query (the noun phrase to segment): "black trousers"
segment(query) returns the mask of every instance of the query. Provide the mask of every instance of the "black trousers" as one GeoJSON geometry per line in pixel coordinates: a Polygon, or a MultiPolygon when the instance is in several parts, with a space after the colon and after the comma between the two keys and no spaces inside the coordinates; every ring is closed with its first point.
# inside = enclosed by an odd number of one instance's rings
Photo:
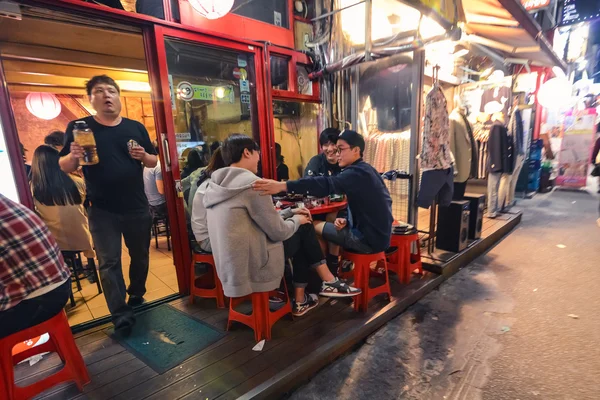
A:
{"type": "Polygon", "coordinates": [[[291,238],[283,242],[284,246],[284,251],[286,260],[291,258],[293,262],[293,281],[294,287],[307,287],[310,277],[310,271],[322,264],[326,263],[315,231],[312,224],[303,224],[291,238]]]}
{"type": "Polygon", "coordinates": [[[0,339],[15,333],[34,326],[46,321],[55,316],[62,310],[68,301],[71,287],[71,281],[69,278],[66,282],[53,290],[41,296],[24,300],[15,306],[4,311],[0,312],[0,339]]]}

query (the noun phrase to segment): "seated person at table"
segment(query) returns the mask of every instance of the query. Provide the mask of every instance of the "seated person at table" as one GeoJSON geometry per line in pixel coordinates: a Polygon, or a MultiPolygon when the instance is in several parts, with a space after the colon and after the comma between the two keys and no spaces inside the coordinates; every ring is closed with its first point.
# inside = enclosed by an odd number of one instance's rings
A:
{"type": "MultiPolygon", "coordinates": [[[[167,210],[166,201],[164,193],[164,186],[161,166],[160,162],[157,162],[156,166],[151,168],[145,167],[143,171],[144,189],[150,207],[150,211],[153,217],[154,218],[166,216],[168,212],[167,210]]],[[[156,154],[158,154],[158,147],[155,145],[156,154]]]]}
{"type": "Polygon", "coordinates": [[[43,144],[34,151],[32,166],[32,179],[31,183],[34,205],[38,214],[45,223],[62,251],[68,251],[83,252],[86,258],[91,259],[95,257],[87,216],[84,205],[86,187],[83,179],[77,176],[68,174],[62,171],[59,165],[59,152],[52,147],[43,144]]]}
{"type": "Polygon", "coordinates": [[[68,300],[71,288],[70,271],[64,262],[58,246],[46,226],[36,214],[26,207],[10,200],[0,194],[0,255],[0,287],[2,291],[0,298],[0,339],[46,321],[61,312],[68,300]]]}
{"type": "Polygon", "coordinates": [[[53,131],[44,138],[44,144],[52,147],[58,151],[60,152],[64,146],[65,137],[65,133],[61,131],[57,130],[53,131]]]}
{"type": "Polygon", "coordinates": [[[311,158],[304,172],[304,177],[323,176],[333,176],[338,175],[341,171],[338,160],[336,144],[340,131],[335,128],[327,128],[320,133],[319,142],[321,147],[322,153],[311,158]]]}
{"type": "Polygon", "coordinates": [[[197,183],[198,188],[193,198],[191,217],[191,224],[195,239],[202,251],[210,253],[212,252],[208,230],[206,216],[206,209],[203,204],[204,200],[204,196],[208,187],[212,174],[216,171],[227,166],[223,160],[220,147],[215,150],[212,156],[206,169],[205,169],[197,183]]]}
{"type": "Polygon", "coordinates": [[[308,193],[313,196],[322,197],[336,193],[346,194],[349,206],[347,219],[339,217],[334,223],[326,222],[317,222],[315,229],[327,242],[337,244],[350,251],[361,253],[372,253],[385,251],[389,247],[390,243],[393,218],[391,208],[392,201],[388,191],[379,173],[370,165],[362,160],[365,144],[364,138],[355,131],[345,130],[338,136],[337,147],[339,166],[344,169],[338,176],[328,176],[304,178],[295,181],[279,182],[269,180],[261,180],[254,182],[253,189],[266,195],[279,192],[308,193]]]}
{"type": "Polygon", "coordinates": [[[285,162],[284,156],[282,154],[282,149],[280,143],[275,143],[276,153],[276,173],[278,181],[285,181],[289,180],[289,169],[285,162]]]}
{"type": "Polygon", "coordinates": [[[252,189],[252,183],[259,179],[256,175],[260,155],[258,146],[249,136],[234,134],[225,139],[222,149],[223,160],[228,167],[213,172],[204,196],[204,205],[207,210],[207,223],[210,241],[217,269],[226,297],[241,297],[256,292],[267,292],[278,288],[284,273],[285,258],[294,258],[294,298],[293,313],[297,316],[303,315],[318,304],[315,299],[305,294],[310,268],[315,269],[323,281],[321,294],[330,297],[342,297],[359,295],[360,290],[351,287],[337,279],[329,272],[322,255],[309,213],[304,209],[289,211],[286,220],[276,212],[271,196],[261,196],[252,189]]]}

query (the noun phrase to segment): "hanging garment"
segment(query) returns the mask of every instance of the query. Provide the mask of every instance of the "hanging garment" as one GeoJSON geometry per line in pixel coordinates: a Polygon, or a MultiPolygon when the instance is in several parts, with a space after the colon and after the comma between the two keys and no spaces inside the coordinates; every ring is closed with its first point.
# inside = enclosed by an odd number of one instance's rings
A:
{"type": "Polygon", "coordinates": [[[489,172],[498,173],[512,173],[514,163],[512,138],[508,134],[508,129],[499,123],[494,123],[490,131],[488,143],[489,168],[489,172]]]}
{"type": "Polygon", "coordinates": [[[524,135],[524,129],[523,122],[520,109],[515,109],[511,115],[508,128],[509,134],[513,138],[515,149],[515,155],[523,155],[526,153],[524,135]]]}
{"type": "Polygon", "coordinates": [[[478,147],[475,140],[474,135],[473,129],[471,125],[466,116],[462,113],[459,114],[463,118],[469,137],[471,145],[471,160],[470,173],[469,178],[476,178],[478,175],[478,163],[479,159],[478,152],[478,147]]]}
{"type": "Polygon", "coordinates": [[[450,120],[449,130],[450,134],[450,147],[455,160],[454,171],[455,174],[454,179],[455,182],[466,182],[469,178],[471,174],[472,148],[472,144],[470,136],[467,130],[468,121],[465,125],[465,120],[457,109],[450,114],[449,120],[450,120]]]}
{"type": "Polygon", "coordinates": [[[447,102],[440,86],[436,84],[426,97],[425,112],[422,146],[422,151],[420,156],[421,162],[421,168],[424,170],[446,170],[453,166],[453,157],[450,148],[449,125],[449,120],[447,108],[447,102]]]}

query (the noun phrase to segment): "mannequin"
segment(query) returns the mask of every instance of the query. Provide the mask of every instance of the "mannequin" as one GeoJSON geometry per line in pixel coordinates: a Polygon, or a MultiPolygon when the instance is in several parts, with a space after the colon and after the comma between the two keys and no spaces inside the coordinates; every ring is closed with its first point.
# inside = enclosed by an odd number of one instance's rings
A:
{"type": "Polygon", "coordinates": [[[489,165],[488,188],[488,209],[487,214],[488,218],[496,218],[497,214],[501,211],[502,204],[499,200],[499,189],[502,176],[508,174],[512,174],[514,165],[513,149],[512,138],[508,135],[508,131],[504,124],[504,115],[501,113],[495,113],[492,117],[493,124],[490,133],[488,144],[488,161],[489,165]]]}
{"type": "Polygon", "coordinates": [[[478,155],[473,150],[474,141],[472,128],[465,115],[466,110],[459,96],[455,96],[455,101],[456,107],[452,112],[449,117],[450,148],[455,160],[454,167],[454,191],[453,200],[461,200],[464,196],[468,179],[474,176],[473,166],[476,170],[477,161],[472,159],[478,155]]]}
{"type": "Polygon", "coordinates": [[[513,103],[512,110],[508,127],[508,135],[512,138],[514,145],[514,166],[512,174],[505,174],[501,179],[499,191],[499,203],[501,207],[510,208],[515,204],[514,195],[521,170],[524,164],[526,151],[525,146],[525,139],[523,121],[521,116],[521,112],[518,107],[520,102],[519,96],[515,96],[513,103]]]}

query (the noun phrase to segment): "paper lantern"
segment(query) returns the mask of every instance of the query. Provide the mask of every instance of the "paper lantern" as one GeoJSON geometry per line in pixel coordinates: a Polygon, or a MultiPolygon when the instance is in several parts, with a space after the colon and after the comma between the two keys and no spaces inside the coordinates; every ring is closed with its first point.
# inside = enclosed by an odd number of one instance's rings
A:
{"type": "Polygon", "coordinates": [[[235,0],[189,0],[189,2],[194,9],[196,11],[203,16],[208,19],[217,19],[222,17],[226,15],[232,8],[235,0]]]}
{"type": "Polygon", "coordinates": [[[26,98],[26,108],[35,116],[44,120],[52,120],[61,114],[61,103],[53,93],[29,93],[26,98]]]}
{"type": "Polygon", "coordinates": [[[551,109],[559,109],[568,106],[572,100],[572,87],[570,83],[566,78],[553,78],[544,83],[540,88],[537,95],[538,101],[542,106],[551,109]]]}

